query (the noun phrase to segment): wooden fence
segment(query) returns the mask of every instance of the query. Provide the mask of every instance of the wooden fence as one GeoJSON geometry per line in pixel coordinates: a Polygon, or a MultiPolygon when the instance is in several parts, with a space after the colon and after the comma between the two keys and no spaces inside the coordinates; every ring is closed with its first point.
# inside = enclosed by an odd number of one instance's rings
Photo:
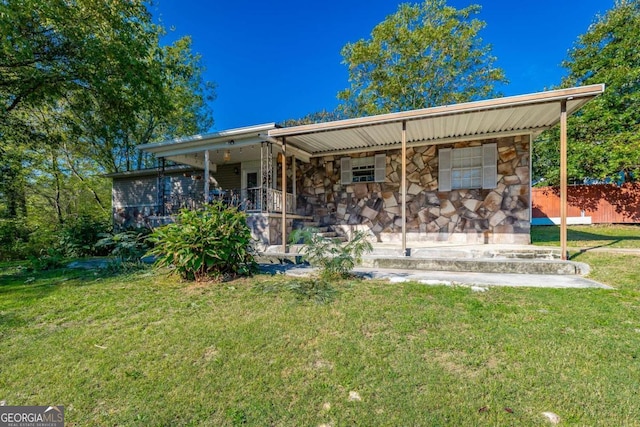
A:
{"type": "MultiPolygon", "coordinates": [[[[610,184],[569,186],[567,195],[568,205],[567,215],[569,224],[623,223],[640,223],[640,183],[618,185],[610,184]]],[[[560,215],[560,198],[558,187],[534,187],[532,191],[532,224],[545,224],[558,223],[560,215]]]]}

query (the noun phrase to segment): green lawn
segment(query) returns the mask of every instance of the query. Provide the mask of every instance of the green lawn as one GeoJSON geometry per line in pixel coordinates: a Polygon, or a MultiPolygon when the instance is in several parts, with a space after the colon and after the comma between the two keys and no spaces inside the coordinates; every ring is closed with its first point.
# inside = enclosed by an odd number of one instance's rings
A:
{"type": "MultiPolygon", "coordinates": [[[[567,235],[567,239],[568,247],[573,248],[640,248],[640,225],[604,225],[597,225],[568,226],[567,235]]],[[[560,226],[533,226],[531,229],[531,235],[532,243],[536,245],[551,246],[560,246],[560,226]]]]}
{"type": "Polygon", "coordinates": [[[494,288],[480,294],[466,288],[349,280],[335,285],[338,292],[333,302],[322,305],[302,300],[283,288],[291,280],[278,276],[263,276],[221,284],[188,284],[151,272],[111,277],[66,270],[35,274],[17,269],[15,264],[0,266],[0,399],[11,405],[65,405],[67,426],[141,426],[250,425],[299,426],[512,425],[521,426],[550,425],[541,412],[550,411],[560,415],[562,425],[640,426],[640,277],[637,256],[584,253],[576,259],[593,264],[593,277],[618,288],[611,290],[494,288]],[[357,393],[361,400],[348,400],[351,392],[357,393]]]}

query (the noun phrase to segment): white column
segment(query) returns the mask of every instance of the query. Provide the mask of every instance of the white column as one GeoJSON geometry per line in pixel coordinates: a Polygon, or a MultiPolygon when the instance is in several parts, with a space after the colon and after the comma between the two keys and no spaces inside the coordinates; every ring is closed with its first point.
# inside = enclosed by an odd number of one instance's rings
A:
{"type": "Polygon", "coordinates": [[[210,172],[209,167],[209,150],[205,150],[204,155],[204,204],[208,204],[210,200],[210,191],[209,176],[210,172]]]}
{"type": "Polygon", "coordinates": [[[293,204],[292,209],[294,213],[296,213],[297,205],[297,186],[296,188],[297,182],[296,175],[297,171],[296,158],[294,154],[292,157],[292,202],[293,204]]]}
{"type": "Polygon", "coordinates": [[[286,189],[287,185],[286,174],[286,140],[283,139],[282,150],[282,160],[281,169],[282,179],[281,177],[282,195],[281,207],[282,213],[282,252],[285,253],[287,252],[287,244],[286,209],[287,209],[286,202],[286,189]]]}

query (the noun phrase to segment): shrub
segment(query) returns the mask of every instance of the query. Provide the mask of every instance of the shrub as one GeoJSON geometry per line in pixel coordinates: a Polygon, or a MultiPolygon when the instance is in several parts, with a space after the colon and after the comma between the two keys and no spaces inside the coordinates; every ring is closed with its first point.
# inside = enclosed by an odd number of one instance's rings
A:
{"type": "Polygon", "coordinates": [[[40,255],[36,257],[31,255],[29,258],[29,266],[32,271],[40,271],[51,270],[60,268],[64,266],[63,259],[62,255],[57,251],[53,248],[49,248],[49,249],[41,251],[40,255]]]}
{"type": "Polygon", "coordinates": [[[106,248],[111,256],[115,257],[120,262],[126,263],[137,262],[143,257],[150,248],[150,245],[147,240],[152,230],[148,228],[129,229],[119,233],[106,235],[96,243],[96,248],[106,248]]]}
{"type": "Polygon", "coordinates": [[[320,277],[325,280],[329,280],[348,277],[356,264],[360,262],[363,254],[372,251],[372,245],[367,239],[366,233],[359,231],[355,232],[350,241],[344,244],[336,239],[324,238],[315,228],[306,228],[299,230],[294,230],[291,234],[290,239],[293,243],[301,241],[304,245],[301,251],[304,259],[308,260],[311,264],[320,268],[320,277]]]}
{"type": "Polygon", "coordinates": [[[0,219],[0,260],[24,259],[27,254],[27,246],[29,239],[30,231],[25,221],[21,219],[0,219]]]}
{"type": "Polygon", "coordinates": [[[246,215],[233,207],[227,207],[221,202],[215,202],[199,210],[182,210],[178,215],[175,222],[156,229],[150,236],[149,240],[155,245],[148,254],[157,256],[156,266],[173,266],[183,279],[192,280],[220,279],[224,277],[235,277],[239,275],[248,275],[254,272],[256,267],[251,245],[251,234],[246,222],[246,215]]]}
{"type": "Polygon", "coordinates": [[[87,215],[81,215],[74,218],[69,218],[60,231],[59,236],[59,246],[64,255],[70,257],[80,257],[98,255],[105,255],[109,252],[105,248],[95,247],[102,236],[108,232],[109,226],[107,222],[103,220],[93,218],[87,215]]]}

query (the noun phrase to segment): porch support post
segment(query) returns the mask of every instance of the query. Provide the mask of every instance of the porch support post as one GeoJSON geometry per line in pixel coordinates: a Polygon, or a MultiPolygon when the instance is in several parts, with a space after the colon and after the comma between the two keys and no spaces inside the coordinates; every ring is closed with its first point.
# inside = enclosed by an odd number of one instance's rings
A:
{"type": "Polygon", "coordinates": [[[295,155],[291,155],[292,161],[292,210],[294,214],[296,213],[297,205],[297,188],[296,184],[297,180],[296,175],[297,171],[296,170],[297,165],[296,164],[296,159],[295,155]]]}
{"type": "Polygon", "coordinates": [[[282,196],[281,204],[282,216],[282,252],[285,253],[287,252],[287,241],[286,218],[286,212],[287,208],[286,203],[286,190],[287,186],[286,175],[286,139],[283,139],[282,150],[281,176],[282,196]]]}
{"type": "Polygon", "coordinates": [[[159,212],[160,216],[165,216],[166,213],[165,208],[165,159],[163,156],[160,160],[160,165],[158,173],[158,194],[159,212]]]}
{"type": "Polygon", "coordinates": [[[560,230],[561,256],[562,261],[567,259],[567,100],[561,100],[560,125],[560,215],[561,219],[560,230]]]}
{"type": "Polygon", "coordinates": [[[209,160],[209,150],[205,150],[204,155],[204,201],[205,205],[209,203],[210,192],[209,173],[210,175],[209,160]]]}
{"type": "Polygon", "coordinates": [[[402,134],[401,138],[402,142],[401,157],[401,166],[402,170],[401,175],[401,195],[402,203],[401,207],[402,219],[402,255],[407,256],[406,228],[406,195],[407,191],[406,184],[406,157],[407,153],[406,140],[406,121],[402,121],[402,134]]]}

